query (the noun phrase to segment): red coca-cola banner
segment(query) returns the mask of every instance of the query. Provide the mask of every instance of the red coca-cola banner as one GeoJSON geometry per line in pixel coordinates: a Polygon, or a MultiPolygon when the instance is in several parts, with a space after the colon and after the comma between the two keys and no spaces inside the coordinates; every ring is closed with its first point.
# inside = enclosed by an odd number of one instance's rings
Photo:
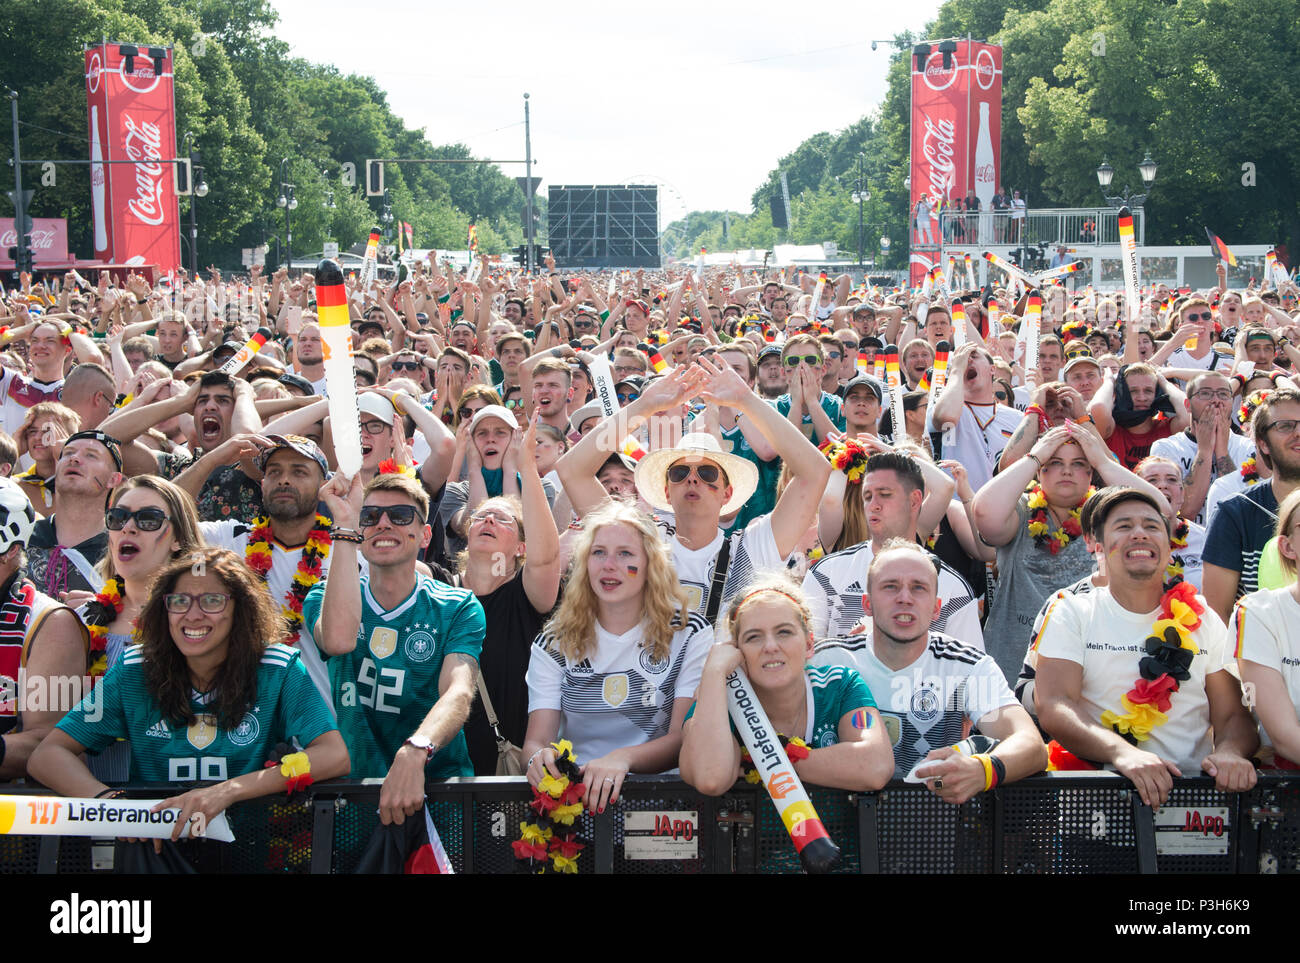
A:
{"type": "Polygon", "coordinates": [[[86,83],[91,144],[91,174],[95,258],[123,264],[155,264],[165,271],[180,266],[180,231],[172,159],[177,155],[171,48],[107,43],[85,50],[86,83]],[[108,161],[131,161],[135,163],[100,163],[108,161]]]}
{"type": "MultiPolygon", "coordinates": [[[[34,217],[31,234],[34,266],[38,269],[51,265],[64,265],[68,263],[68,239],[66,219],[34,217]]],[[[14,263],[7,255],[8,248],[17,244],[13,218],[0,218],[0,268],[13,269],[14,263]]]]}
{"type": "Polygon", "coordinates": [[[939,214],[974,191],[982,212],[988,212],[1000,182],[1000,153],[1002,73],[1002,47],[969,40],[959,40],[946,68],[938,43],[933,43],[923,66],[912,52],[912,86],[910,187],[911,284],[919,284],[926,271],[936,263],[941,240],[939,214]],[[917,209],[923,196],[926,200],[925,208],[917,209]]]}

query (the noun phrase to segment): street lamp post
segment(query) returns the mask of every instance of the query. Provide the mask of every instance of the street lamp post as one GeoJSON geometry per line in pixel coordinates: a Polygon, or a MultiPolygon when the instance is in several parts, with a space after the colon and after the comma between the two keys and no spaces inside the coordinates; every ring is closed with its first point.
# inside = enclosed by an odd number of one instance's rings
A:
{"type": "Polygon", "coordinates": [[[1095,172],[1106,202],[1113,208],[1127,207],[1131,209],[1143,207],[1155,178],[1158,166],[1151,156],[1150,152],[1146,150],[1144,158],[1138,166],[1143,185],[1144,193],[1132,193],[1127,183],[1126,183],[1122,194],[1113,196],[1106,193],[1112,182],[1115,172],[1105,158],[1095,172]]]}
{"type": "Polygon", "coordinates": [[[864,203],[870,199],[870,194],[867,190],[864,178],[864,155],[860,153],[858,161],[858,171],[855,189],[851,197],[858,206],[859,221],[858,226],[857,261],[860,269],[864,268],[864,203]]]}
{"type": "Polygon", "coordinates": [[[193,132],[187,131],[183,139],[184,149],[190,161],[191,193],[189,211],[189,242],[191,261],[191,274],[197,278],[199,270],[199,260],[197,254],[197,242],[198,232],[196,220],[196,199],[206,196],[210,191],[203,174],[201,153],[192,147],[194,138],[193,132]]]}
{"type": "Polygon", "coordinates": [[[285,213],[285,255],[283,263],[291,272],[292,268],[291,246],[292,242],[290,212],[298,207],[298,202],[295,196],[296,185],[288,181],[288,171],[289,157],[284,157],[281,162],[280,169],[281,180],[280,185],[280,193],[277,199],[277,206],[283,208],[285,213]]]}

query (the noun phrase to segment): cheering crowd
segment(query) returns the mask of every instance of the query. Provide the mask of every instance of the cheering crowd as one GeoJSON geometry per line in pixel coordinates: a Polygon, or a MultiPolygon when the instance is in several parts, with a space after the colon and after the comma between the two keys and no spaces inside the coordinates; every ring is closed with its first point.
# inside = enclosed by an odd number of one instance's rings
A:
{"type": "Polygon", "coordinates": [[[484,262],[466,274],[434,261],[410,264],[399,283],[346,281],[358,423],[333,423],[317,279],[304,274],[87,282],[73,274],[4,291],[0,326],[0,781],[26,780],[76,798],[112,796],[125,783],[193,784],[164,804],[210,819],[233,803],[335,777],[382,778],[381,820],[399,824],[422,808],[426,779],[519,772],[544,791],[581,765],[574,803],[598,811],[617,803],[627,774],[679,771],[699,791],[718,795],[755,767],[728,716],[726,678],[741,667],[804,783],[862,791],[911,774],[950,804],[1046,769],[1116,769],[1153,807],[1167,800],[1175,776],[1208,773],[1225,792],[1252,788],[1257,770],[1300,763],[1300,588],[1300,391],[1296,285],[1181,292],[1156,284],[1131,318],[1124,298],[1084,289],[882,290],[790,271],[542,272],[534,278],[484,262]],[[336,451],[360,437],[361,470],[343,474],[336,451]],[[247,364],[228,364],[261,328],[271,336],[247,364]]]}

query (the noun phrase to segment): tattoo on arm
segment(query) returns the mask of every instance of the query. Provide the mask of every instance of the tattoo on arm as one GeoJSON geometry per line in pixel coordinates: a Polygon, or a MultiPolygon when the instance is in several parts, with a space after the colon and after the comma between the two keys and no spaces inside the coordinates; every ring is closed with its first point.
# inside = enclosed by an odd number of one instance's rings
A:
{"type": "Polygon", "coordinates": [[[1186,483],[1190,483],[1200,467],[1204,462],[1204,454],[1198,453],[1187,472],[1184,481],[1186,483]]]}
{"type": "Polygon", "coordinates": [[[477,673],[478,669],[478,660],[469,654],[461,652],[453,653],[460,661],[472,667],[477,673]]]}
{"type": "Polygon", "coordinates": [[[1230,456],[1226,455],[1215,458],[1214,466],[1216,477],[1230,474],[1236,467],[1235,463],[1230,456]]]}

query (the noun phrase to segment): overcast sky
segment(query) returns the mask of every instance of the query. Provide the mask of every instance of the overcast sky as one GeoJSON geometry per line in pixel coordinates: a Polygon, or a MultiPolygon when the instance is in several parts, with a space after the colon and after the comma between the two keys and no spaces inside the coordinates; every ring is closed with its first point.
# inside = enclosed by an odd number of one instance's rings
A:
{"type": "MultiPolygon", "coordinates": [[[[749,212],[751,194],[779,158],[815,132],[842,130],[879,104],[884,96],[889,46],[871,50],[871,40],[885,40],[902,30],[920,31],[934,15],[940,0],[897,6],[831,0],[807,6],[761,2],[738,4],[675,0],[630,4],[568,0],[551,3],[436,4],[423,0],[388,0],[379,4],[317,0],[272,0],[282,19],[276,32],[299,56],[372,77],[387,91],[390,107],[412,128],[425,128],[432,143],[465,142],[477,156],[505,159],[524,158],[523,93],[530,93],[534,175],[547,184],[659,183],[662,227],[688,210],[728,209],[749,212]]],[[[508,177],[524,174],[523,164],[502,166],[508,177]]]]}

